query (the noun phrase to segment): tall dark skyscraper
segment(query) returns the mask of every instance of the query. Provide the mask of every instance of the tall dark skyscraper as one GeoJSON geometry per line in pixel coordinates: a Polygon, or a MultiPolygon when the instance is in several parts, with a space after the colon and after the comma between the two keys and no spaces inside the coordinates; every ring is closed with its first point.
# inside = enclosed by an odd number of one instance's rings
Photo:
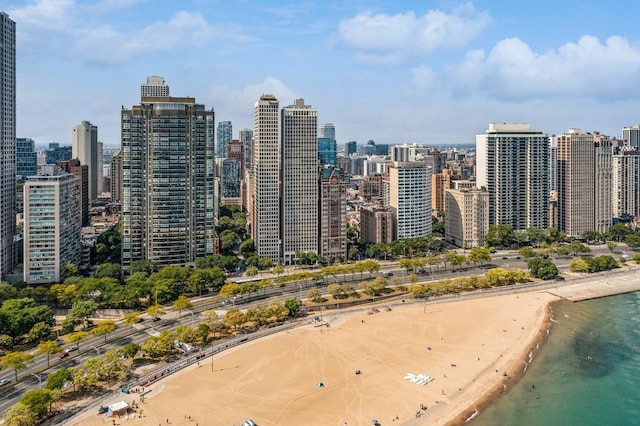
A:
{"type": "Polygon", "coordinates": [[[11,272],[17,263],[14,241],[16,226],[16,24],[6,13],[0,11],[0,278],[11,272]]]}
{"type": "Polygon", "coordinates": [[[140,104],[121,111],[122,201],[123,234],[122,239],[122,263],[125,268],[136,260],[152,260],[162,265],[173,264],[189,264],[198,258],[213,254],[215,239],[214,210],[215,168],[214,145],[215,115],[213,109],[207,110],[190,97],[142,96],[140,104]]]}

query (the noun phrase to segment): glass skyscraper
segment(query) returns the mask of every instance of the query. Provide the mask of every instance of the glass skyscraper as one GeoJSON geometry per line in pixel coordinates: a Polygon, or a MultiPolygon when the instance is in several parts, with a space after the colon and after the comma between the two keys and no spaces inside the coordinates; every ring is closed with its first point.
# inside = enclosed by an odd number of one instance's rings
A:
{"type": "Polygon", "coordinates": [[[122,263],[125,268],[136,260],[149,260],[163,264],[189,264],[197,258],[213,254],[215,238],[214,215],[215,164],[214,147],[215,115],[213,109],[206,110],[205,105],[196,103],[195,98],[183,97],[157,97],[142,97],[140,104],[121,111],[122,201],[123,234],[122,239],[122,263]]]}

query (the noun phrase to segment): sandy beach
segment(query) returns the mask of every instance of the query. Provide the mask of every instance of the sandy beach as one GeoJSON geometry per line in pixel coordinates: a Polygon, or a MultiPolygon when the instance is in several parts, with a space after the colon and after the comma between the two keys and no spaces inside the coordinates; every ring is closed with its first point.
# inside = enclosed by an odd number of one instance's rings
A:
{"type": "MultiPolygon", "coordinates": [[[[176,425],[239,425],[251,418],[259,426],[312,424],[317,425],[365,425],[376,419],[382,425],[441,425],[461,422],[523,372],[531,351],[547,330],[549,303],[559,298],[543,291],[428,305],[408,304],[379,305],[377,314],[365,311],[328,313],[323,315],[328,327],[307,326],[250,343],[210,358],[154,385],[141,406],[143,417],[127,418],[126,423],[133,425],[169,424],[176,425]],[[424,385],[425,375],[433,379],[424,385]]],[[[111,425],[112,420],[92,413],[77,425],[111,425]]],[[[137,394],[124,397],[130,404],[137,394]]],[[[119,418],[116,423],[124,425],[125,419],[119,418]]]]}

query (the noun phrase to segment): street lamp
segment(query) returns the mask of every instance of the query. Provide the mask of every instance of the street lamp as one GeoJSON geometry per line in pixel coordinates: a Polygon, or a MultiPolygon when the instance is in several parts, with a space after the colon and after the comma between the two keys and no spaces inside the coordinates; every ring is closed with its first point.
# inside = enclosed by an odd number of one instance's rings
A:
{"type": "Polygon", "coordinates": [[[34,376],[38,379],[39,385],[39,389],[41,389],[42,383],[42,379],[40,375],[33,373],[29,373],[34,376]]]}
{"type": "Polygon", "coordinates": [[[100,354],[99,348],[95,347],[96,346],[91,346],[92,348],[96,350],[98,357],[100,354]]]}
{"type": "Polygon", "coordinates": [[[194,312],[190,309],[186,309],[187,311],[191,313],[192,317],[191,325],[192,327],[194,326],[195,316],[194,312]]]}

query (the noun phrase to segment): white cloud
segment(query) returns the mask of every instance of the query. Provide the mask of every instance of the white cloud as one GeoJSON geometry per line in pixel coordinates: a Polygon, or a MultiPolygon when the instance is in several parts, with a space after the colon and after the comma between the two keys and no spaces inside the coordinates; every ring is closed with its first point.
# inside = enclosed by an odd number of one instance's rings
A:
{"type": "Polygon", "coordinates": [[[352,18],[344,20],[339,24],[339,37],[345,45],[356,50],[356,59],[371,63],[390,63],[399,62],[414,56],[426,56],[439,49],[463,46],[482,32],[493,21],[487,11],[477,11],[471,3],[465,3],[448,14],[439,10],[431,10],[422,16],[416,16],[413,11],[393,15],[364,12],[352,18]]]}
{"type": "Polygon", "coordinates": [[[74,51],[90,62],[101,63],[117,63],[128,59],[140,54],[176,49],[178,47],[188,47],[204,45],[214,37],[218,35],[218,31],[206,21],[202,15],[179,10],[169,21],[157,21],[142,29],[129,33],[121,32],[110,26],[86,29],[84,37],[78,41],[74,47],[74,51]]]}
{"type": "Polygon", "coordinates": [[[435,87],[437,78],[437,73],[429,67],[425,65],[420,66],[412,69],[413,81],[415,85],[422,89],[430,89],[435,87]]]}
{"type": "Polygon", "coordinates": [[[478,91],[496,99],[509,100],[536,99],[567,96],[582,97],[592,97],[603,100],[622,99],[640,89],[640,46],[633,46],[624,38],[617,36],[610,37],[603,43],[596,37],[585,35],[579,39],[577,43],[567,43],[554,50],[542,53],[535,52],[524,42],[516,37],[500,41],[486,56],[481,50],[468,53],[464,62],[453,70],[453,87],[456,92],[468,93],[478,91]]]}
{"type": "Polygon", "coordinates": [[[245,86],[239,89],[234,89],[227,86],[214,86],[210,89],[208,99],[205,100],[207,104],[214,106],[217,111],[223,111],[229,118],[219,117],[220,120],[232,119],[232,117],[243,117],[237,122],[253,123],[253,106],[259,99],[262,94],[273,94],[279,101],[281,106],[292,104],[294,99],[299,97],[295,92],[280,80],[271,76],[267,76],[262,82],[245,86]]]}
{"type": "Polygon", "coordinates": [[[38,0],[24,8],[10,9],[8,13],[10,17],[21,25],[31,26],[43,29],[52,29],[64,31],[70,31],[69,23],[72,22],[77,6],[74,0],[38,0]]]}

